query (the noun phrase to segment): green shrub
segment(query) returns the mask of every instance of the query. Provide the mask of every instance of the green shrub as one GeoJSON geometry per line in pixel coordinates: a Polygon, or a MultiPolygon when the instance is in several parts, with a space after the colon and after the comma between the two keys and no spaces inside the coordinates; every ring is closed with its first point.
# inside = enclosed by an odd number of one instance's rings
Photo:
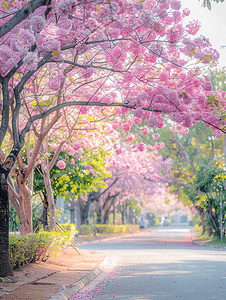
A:
{"type": "Polygon", "coordinates": [[[84,235],[89,235],[93,233],[93,228],[89,225],[83,224],[82,226],[81,224],[82,231],[84,235]]]}
{"type": "Polygon", "coordinates": [[[50,255],[55,256],[57,255],[59,250],[65,247],[70,244],[71,240],[73,240],[75,233],[78,232],[75,227],[71,226],[71,231],[66,231],[65,233],[51,232],[41,232],[37,234],[25,236],[18,236],[14,235],[9,237],[10,251],[10,261],[13,268],[18,267],[26,263],[30,263],[34,262],[38,260],[46,261],[50,256],[50,255]]]}
{"type": "MultiPolygon", "coordinates": [[[[104,234],[102,233],[109,234],[114,234],[126,232],[130,226],[126,225],[110,225],[102,224],[98,224],[96,225],[97,233],[104,234]]],[[[133,225],[131,225],[131,230],[133,229],[133,225]]]]}
{"type": "Polygon", "coordinates": [[[154,220],[155,222],[154,226],[159,226],[160,224],[160,218],[156,216],[155,216],[154,220]]]}
{"type": "Polygon", "coordinates": [[[70,231],[70,232],[75,229],[73,228],[76,228],[76,225],[71,223],[65,223],[63,224],[58,224],[66,231],[70,231]]]}

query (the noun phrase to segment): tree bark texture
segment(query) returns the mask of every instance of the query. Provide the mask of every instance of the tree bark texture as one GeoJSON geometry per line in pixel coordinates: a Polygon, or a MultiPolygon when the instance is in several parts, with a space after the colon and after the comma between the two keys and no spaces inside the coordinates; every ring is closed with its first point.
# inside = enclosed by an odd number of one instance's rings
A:
{"type": "Polygon", "coordinates": [[[16,174],[17,174],[16,178],[17,184],[19,190],[19,194],[20,200],[19,199],[20,205],[21,227],[20,233],[21,235],[25,235],[29,234],[33,232],[32,219],[32,212],[31,197],[31,193],[29,189],[28,189],[26,185],[25,174],[23,170],[16,170],[16,174]]]}
{"type": "Polygon", "coordinates": [[[0,277],[12,276],[13,274],[12,269],[10,263],[9,236],[9,207],[8,186],[7,179],[10,172],[15,162],[17,156],[21,148],[13,148],[10,153],[8,157],[7,157],[2,165],[0,165],[0,277]]]}
{"type": "Polygon", "coordinates": [[[9,242],[9,203],[8,194],[7,175],[1,167],[0,169],[0,277],[12,276],[13,274],[12,269],[10,265],[10,261],[9,242]]]}
{"type": "Polygon", "coordinates": [[[47,195],[48,207],[50,215],[49,228],[50,231],[53,231],[55,227],[56,216],[54,202],[54,198],[51,184],[50,177],[49,162],[46,157],[45,160],[45,165],[47,165],[47,169],[45,170],[43,165],[42,168],[43,176],[45,188],[47,195]]]}

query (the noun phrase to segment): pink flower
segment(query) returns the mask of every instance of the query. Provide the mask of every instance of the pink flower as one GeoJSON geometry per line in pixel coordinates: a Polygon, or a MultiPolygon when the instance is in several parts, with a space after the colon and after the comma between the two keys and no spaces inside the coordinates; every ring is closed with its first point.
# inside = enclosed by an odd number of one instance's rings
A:
{"type": "Polygon", "coordinates": [[[211,91],[213,87],[210,81],[206,81],[203,85],[203,89],[207,91],[211,91]]]}
{"type": "Polygon", "coordinates": [[[69,156],[73,156],[75,154],[75,150],[71,147],[69,147],[68,151],[69,149],[68,154],[69,156]]]}
{"type": "Polygon", "coordinates": [[[126,82],[130,83],[133,79],[133,75],[128,72],[127,72],[123,75],[125,82],[126,82]]]}
{"type": "Polygon", "coordinates": [[[36,70],[37,66],[36,60],[37,58],[37,53],[33,52],[28,52],[26,56],[23,59],[24,64],[28,66],[28,67],[31,71],[36,70]]]}
{"type": "Polygon", "coordinates": [[[144,11],[146,12],[142,12],[140,18],[140,20],[142,24],[145,28],[149,28],[150,26],[154,21],[152,13],[148,11],[144,11]]]}
{"type": "Polygon", "coordinates": [[[65,169],[66,165],[66,164],[63,160],[59,160],[57,164],[57,167],[60,169],[65,169]]]}
{"type": "Polygon", "coordinates": [[[142,134],[144,134],[144,135],[148,133],[149,131],[150,130],[146,127],[144,127],[140,129],[142,134]]]}
{"type": "Polygon", "coordinates": [[[128,142],[132,142],[134,139],[133,135],[129,134],[131,135],[128,135],[126,139],[128,142]]]}
{"type": "Polygon", "coordinates": [[[81,114],[86,114],[88,110],[89,109],[85,106],[81,106],[83,107],[80,109],[81,114]]]}
{"type": "Polygon", "coordinates": [[[138,144],[137,148],[139,151],[144,151],[145,149],[145,145],[143,143],[139,143],[139,146],[138,144]]]}
{"type": "Polygon", "coordinates": [[[82,72],[83,76],[83,77],[88,78],[89,78],[93,75],[94,71],[94,68],[91,67],[89,68],[87,70],[85,69],[84,68],[82,72]]]}
{"type": "Polygon", "coordinates": [[[80,149],[81,145],[80,147],[80,144],[76,143],[75,145],[74,143],[73,149],[76,150],[80,149]]]}
{"type": "Polygon", "coordinates": [[[221,138],[223,136],[223,132],[219,130],[215,129],[213,129],[213,135],[217,137],[217,138],[221,138]]]}
{"type": "Polygon", "coordinates": [[[30,21],[30,23],[32,30],[36,32],[40,32],[45,26],[46,23],[44,18],[41,16],[36,15],[32,17],[30,21]]]}
{"type": "Polygon", "coordinates": [[[168,94],[168,97],[169,101],[175,105],[178,105],[178,93],[175,91],[171,90],[168,94]]]}
{"type": "Polygon", "coordinates": [[[185,16],[189,16],[190,14],[190,10],[187,8],[186,7],[183,11],[183,15],[185,16]]]}
{"type": "Polygon", "coordinates": [[[122,154],[122,149],[120,148],[116,150],[116,152],[118,155],[122,154]]]}
{"type": "Polygon", "coordinates": [[[62,151],[64,151],[68,148],[67,144],[63,144],[62,149],[61,147],[62,151]]]}
{"type": "Polygon", "coordinates": [[[95,172],[92,167],[93,166],[87,165],[85,168],[92,174],[96,173],[95,172]]]}
{"type": "Polygon", "coordinates": [[[189,133],[189,129],[187,128],[182,128],[180,131],[181,134],[185,136],[186,135],[189,133]]]}
{"type": "Polygon", "coordinates": [[[152,135],[152,139],[155,140],[159,139],[160,135],[157,133],[156,133],[152,135]]]}
{"type": "Polygon", "coordinates": [[[181,5],[180,1],[174,0],[172,0],[171,4],[171,8],[175,10],[180,10],[181,6],[181,5]]]}
{"type": "Polygon", "coordinates": [[[50,89],[53,90],[57,90],[55,91],[59,90],[60,86],[58,80],[54,80],[56,79],[52,80],[49,86],[50,89]]]}
{"type": "Polygon", "coordinates": [[[150,127],[154,127],[154,126],[159,124],[160,123],[159,119],[155,116],[150,116],[147,122],[147,125],[150,127]]]}
{"type": "Polygon", "coordinates": [[[175,130],[173,127],[171,127],[168,129],[172,132],[176,131],[175,130]]]}
{"type": "Polygon", "coordinates": [[[149,150],[154,150],[154,147],[152,145],[148,145],[147,148],[149,150]]]}
{"type": "Polygon", "coordinates": [[[199,31],[200,27],[201,27],[200,22],[196,21],[198,20],[195,20],[191,21],[186,25],[187,31],[189,34],[194,35],[199,31]]]}
{"type": "Polygon", "coordinates": [[[155,147],[156,150],[160,150],[164,148],[165,144],[163,143],[158,143],[156,142],[154,147],[155,147]]]}
{"type": "Polygon", "coordinates": [[[124,169],[125,169],[126,172],[129,172],[131,169],[131,165],[130,164],[126,164],[124,169]]]}
{"type": "Polygon", "coordinates": [[[71,164],[75,165],[73,164],[75,164],[75,161],[73,157],[71,160],[71,164]]]}
{"type": "Polygon", "coordinates": [[[143,119],[138,118],[134,118],[134,122],[137,124],[140,124],[142,120],[143,119]]]}
{"type": "Polygon", "coordinates": [[[183,115],[182,119],[183,117],[183,126],[186,127],[191,127],[192,125],[192,123],[191,116],[187,114],[183,115]]]}
{"type": "Polygon", "coordinates": [[[123,130],[127,132],[128,131],[130,131],[130,125],[127,123],[126,123],[122,125],[123,130]]]}
{"type": "Polygon", "coordinates": [[[160,74],[159,79],[161,81],[166,82],[168,79],[168,74],[165,72],[164,72],[160,74]]]}
{"type": "Polygon", "coordinates": [[[179,131],[183,128],[180,124],[176,126],[176,129],[179,131]]]}
{"type": "Polygon", "coordinates": [[[134,116],[137,118],[141,118],[142,117],[144,112],[142,108],[141,107],[137,107],[139,108],[136,108],[134,112],[134,116]]]}
{"type": "Polygon", "coordinates": [[[117,124],[113,124],[112,127],[115,131],[117,129],[119,125],[117,124]]]}

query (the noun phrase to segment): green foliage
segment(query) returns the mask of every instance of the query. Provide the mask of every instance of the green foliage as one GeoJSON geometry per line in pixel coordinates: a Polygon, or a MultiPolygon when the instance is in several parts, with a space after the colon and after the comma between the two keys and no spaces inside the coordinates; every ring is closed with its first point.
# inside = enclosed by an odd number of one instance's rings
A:
{"type": "MultiPolygon", "coordinates": [[[[73,156],[69,156],[65,151],[61,151],[57,161],[64,160],[67,164],[65,169],[60,169],[55,165],[50,173],[52,187],[54,196],[61,196],[65,198],[72,193],[77,195],[86,194],[86,195],[92,191],[96,191],[101,188],[107,188],[107,185],[104,181],[104,179],[111,177],[111,173],[108,172],[105,167],[106,165],[106,159],[109,155],[102,147],[97,149],[90,149],[92,150],[83,149],[84,151],[83,157],[81,159],[77,159],[73,156]],[[96,173],[92,174],[86,169],[87,165],[91,166],[96,173]],[[70,163],[74,158],[75,164],[70,163]]],[[[45,194],[44,182],[40,166],[35,169],[34,184],[34,191],[41,191],[45,194]]]]}
{"type": "Polygon", "coordinates": [[[108,225],[102,224],[98,224],[96,225],[97,233],[99,233],[104,234],[102,233],[110,234],[114,234],[126,232],[128,229],[127,225],[108,225]]]}
{"type": "Polygon", "coordinates": [[[202,227],[197,224],[195,226],[196,231],[196,235],[197,239],[201,241],[204,240],[208,240],[212,238],[213,238],[213,236],[209,236],[207,232],[204,234],[203,235],[203,231],[202,227]]]}
{"type": "Polygon", "coordinates": [[[160,217],[156,216],[154,218],[154,223],[155,221],[154,226],[159,226],[160,224],[160,217]]]}
{"type": "Polygon", "coordinates": [[[89,225],[83,224],[82,226],[81,224],[82,232],[84,235],[89,235],[93,234],[93,228],[89,225]]]}
{"type": "MultiPolygon", "coordinates": [[[[65,231],[74,232],[74,230],[76,227],[76,225],[71,223],[66,223],[64,224],[60,224],[60,225],[65,231]]],[[[77,231],[77,229],[75,233],[79,232],[77,231]]]]}
{"type": "Polygon", "coordinates": [[[10,229],[8,230],[13,231],[19,231],[20,229],[20,223],[17,215],[15,210],[12,205],[10,205],[9,212],[10,225],[10,229]]]}
{"type": "Polygon", "coordinates": [[[192,216],[191,214],[192,220],[194,224],[194,225],[198,225],[200,221],[200,220],[199,216],[196,214],[192,214],[192,216]]]}
{"type": "Polygon", "coordinates": [[[67,231],[63,234],[56,232],[41,232],[37,234],[25,236],[18,236],[14,235],[9,237],[10,251],[10,261],[13,268],[18,267],[26,263],[31,263],[40,260],[45,261],[51,256],[56,256],[60,249],[64,248],[70,244],[71,240],[73,240],[74,236],[77,231],[75,226],[71,227],[71,231],[67,231]]]}
{"type": "MultiPolygon", "coordinates": [[[[207,7],[210,11],[211,9],[211,1],[213,0],[201,0],[203,1],[202,5],[205,7],[207,7]]],[[[212,1],[217,3],[222,2],[223,4],[224,0],[214,0],[212,1]]]]}
{"type": "MultiPolygon", "coordinates": [[[[116,223],[120,221],[121,217],[121,214],[119,213],[115,213],[115,219],[116,223]]],[[[113,224],[113,213],[109,214],[109,223],[112,224],[113,224]]]]}

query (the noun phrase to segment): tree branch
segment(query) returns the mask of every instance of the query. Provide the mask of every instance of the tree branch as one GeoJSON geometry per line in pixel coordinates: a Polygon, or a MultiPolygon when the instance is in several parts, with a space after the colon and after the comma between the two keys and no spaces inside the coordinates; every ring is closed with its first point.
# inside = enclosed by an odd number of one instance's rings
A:
{"type": "Polygon", "coordinates": [[[13,28],[24,20],[38,8],[42,6],[46,6],[49,5],[49,1],[47,0],[33,0],[24,6],[16,15],[3,25],[0,29],[0,38],[13,29],[13,28]]]}
{"type": "Polygon", "coordinates": [[[5,78],[3,81],[2,87],[3,93],[3,103],[2,118],[0,130],[0,146],[1,146],[4,139],[5,135],[6,134],[9,123],[9,97],[8,82],[5,78]]]}

